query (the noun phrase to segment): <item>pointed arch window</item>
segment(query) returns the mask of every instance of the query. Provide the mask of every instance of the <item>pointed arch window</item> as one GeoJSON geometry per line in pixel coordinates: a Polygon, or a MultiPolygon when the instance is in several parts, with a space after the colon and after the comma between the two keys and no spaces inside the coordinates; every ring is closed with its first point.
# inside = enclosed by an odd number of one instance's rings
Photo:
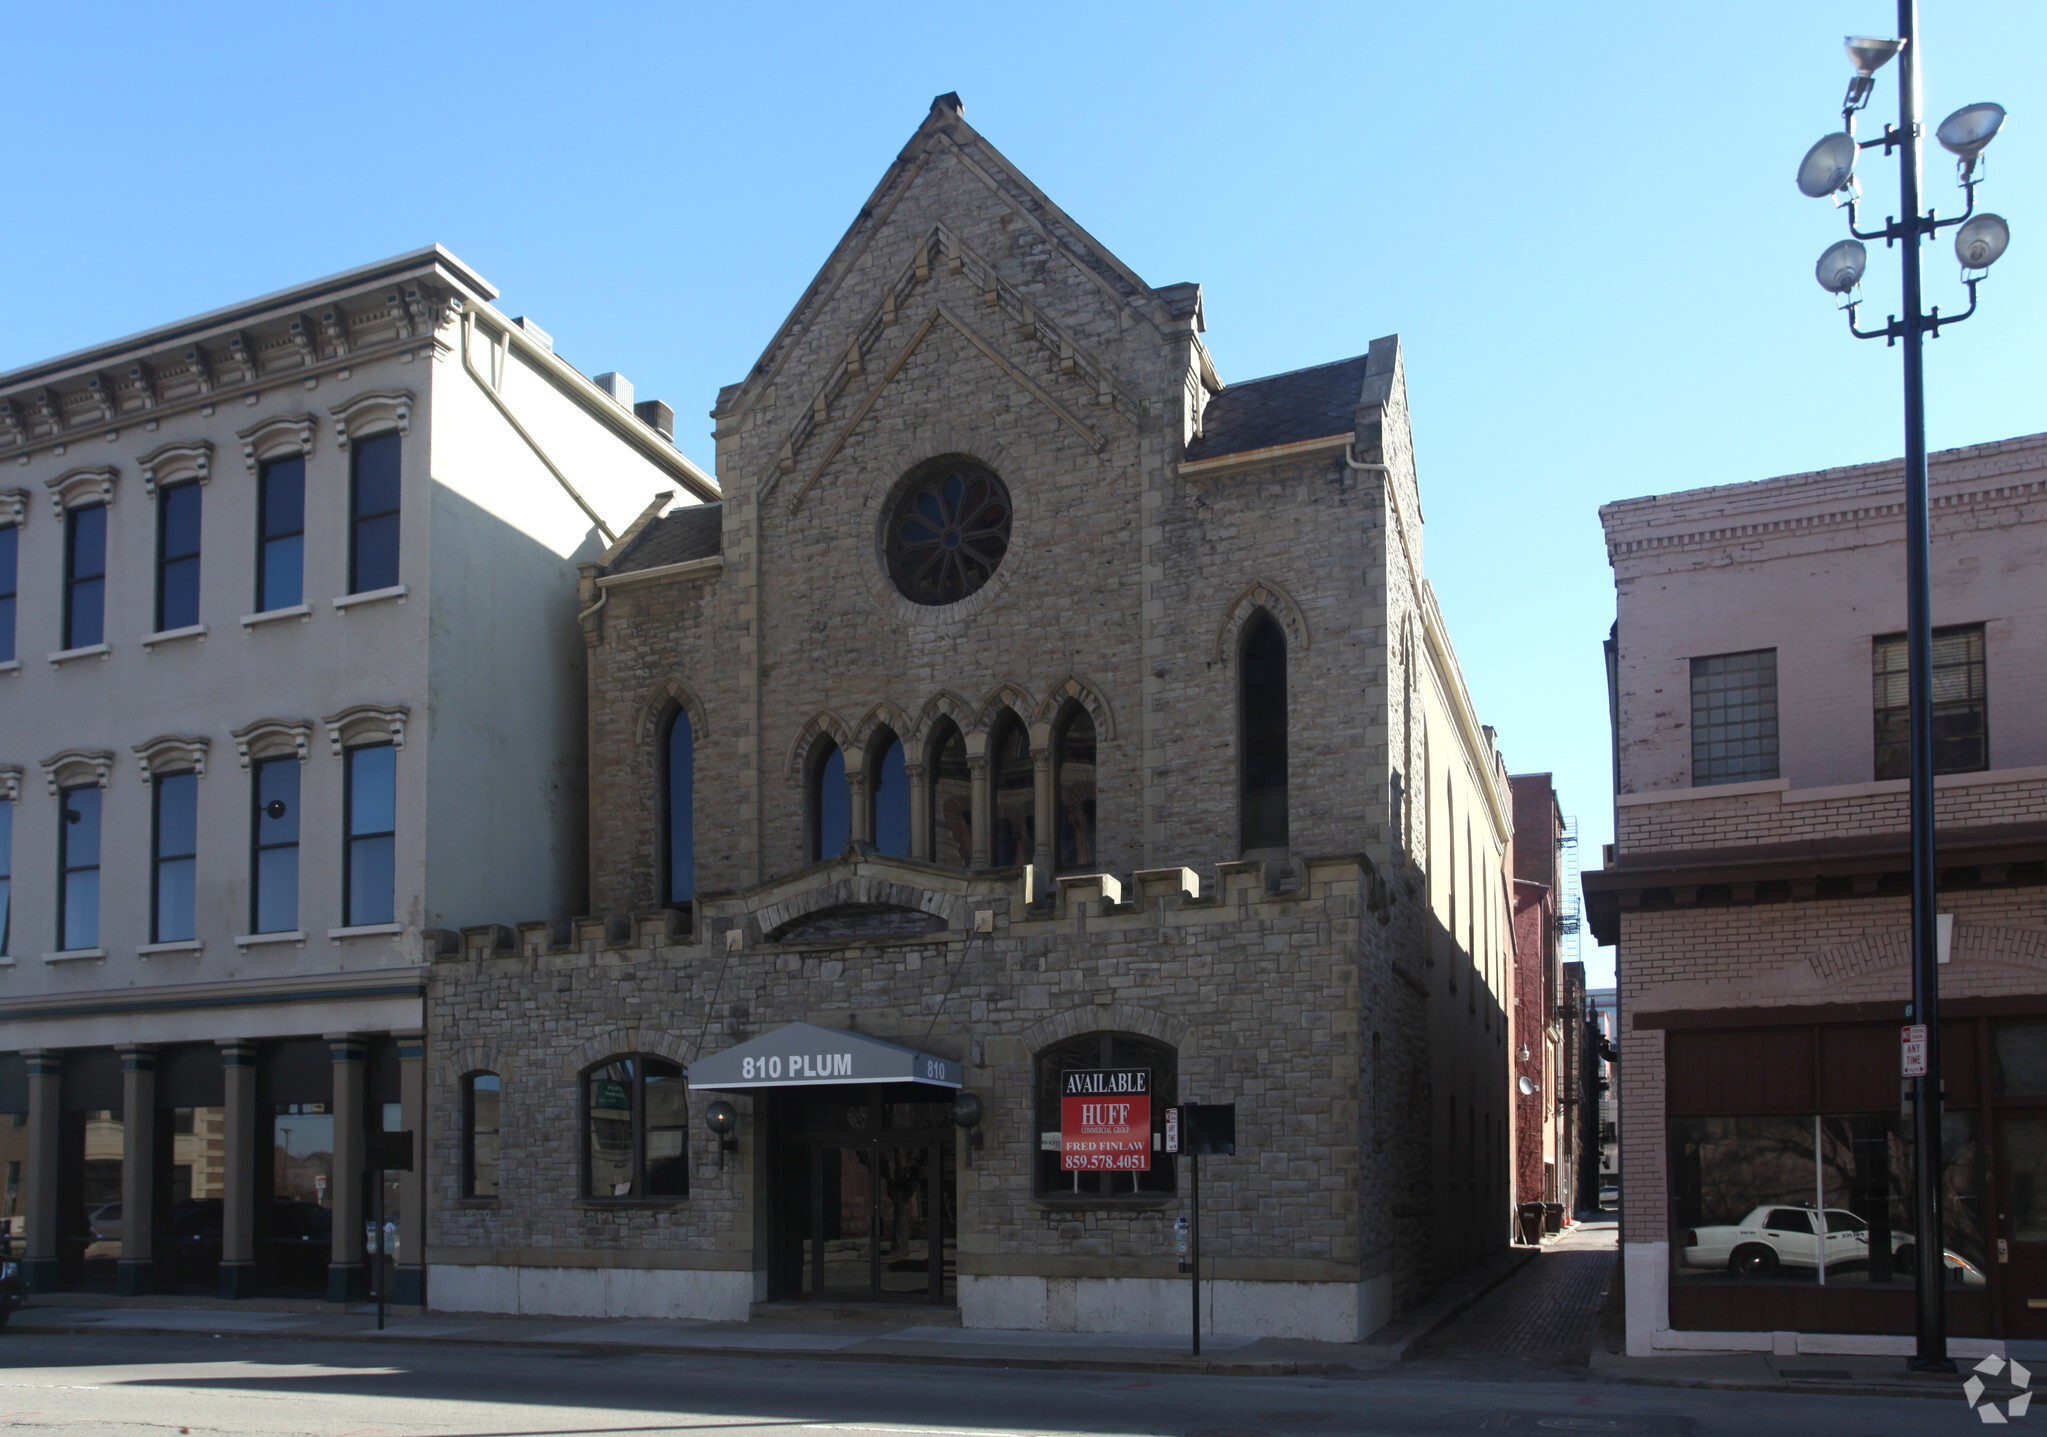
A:
{"type": "Polygon", "coordinates": [[[892,730],[882,729],[869,750],[866,766],[872,832],[867,836],[879,852],[892,856],[908,856],[910,849],[910,797],[905,755],[902,744],[892,730]]]}
{"type": "Polygon", "coordinates": [[[809,861],[816,862],[842,854],[850,840],[850,796],[846,779],[844,754],[833,740],[822,739],[811,757],[809,792],[810,842],[809,861]]]}
{"type": "Polygon", "coordinates": [[[670,722],[664,754],[665,780],[664,788],[666,867],[666,902],[673,907],[691,903],[694,893],[694,731],[686,712],[678,709],[670,722]]]}
{"type": "Polygon", "coordinates": [[[930,740],[928,767],[932,861],[943,865],[962,868],[970,866],[972,851],[972,782],[963,735],[951,721],[941,719],[930,740]]]}
{"type": "Polygon", "coordinates": [[[991,813],[990,836],[990,861],[993,867],[1014,867],[1031,861],[1035,848],[1035,800],[1033,766],[1028,733],[1014,714],[1004,714],[991,737],[989,752],[991,813]]]}
{"type": "Polygon", "coordinates": [[[1287,658],[1284,634],[1272,616],[1261,608],[1245,627],[1239,653],[1240,777],[1240,843],[1245,851],[1286,848],[1288,844],[1288,731],[1287,658]]]}
{"type": "Polygon", "coordinates": [[[1086,709],[1076,704],[1070,706],[1054,736],[1054,798],[1056,834],[1056,866],[1059,871],[1093,871],[1099,867],[1096,833],[1096,770],[1097,736],[1094,721],[1086,709]]]}

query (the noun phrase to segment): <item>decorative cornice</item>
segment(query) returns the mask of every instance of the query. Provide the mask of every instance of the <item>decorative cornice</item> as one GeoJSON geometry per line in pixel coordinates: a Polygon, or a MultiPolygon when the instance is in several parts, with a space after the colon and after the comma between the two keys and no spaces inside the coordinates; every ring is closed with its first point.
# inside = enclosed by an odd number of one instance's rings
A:
{"type": "Polygon", "coordinates": [[[97,502],[111,505],[119,470],[112,466],[80,466],[43,481],[51,497],[58,520],[62,521],[68,509],[97,502]]]}
{"type": "Polygon", "coordinates": [[[24,770],[19,765],[0,765],[0,797],[11,803],[19,803],[24,770]]]}
{"type": "Polygon", "coordinates": [[[189,769],[200,777],[204,777],[210,740],[205,736],[165,734],[133,746],[144,780],[149,781],[161,772],[189,769]]]}
{"type": "Polygon", "coordinates": [[[332,756],[340,758],[345,747],[368,743],[388,742],[399,749],[404,746],[408,709],[401,705],[386,706],[363,704],[350,707],[322,720],[328,734],[332,756]]]}
{"type": "Polygon", "coordinates": [[[338,445],[345,450],[353,437],[362,437],[394,427],[401,436],[409,434],[410,416],[416,398],[412,390],[367,391],[330,408],[338,445]]]}
{"type": "Polygon", "coordinates": [[[108,788],[115,755],[111,750],[66,749],[41,761],[49,794],[56,798],[62,789],[82,786],[87,781],[102,789],[108,788]]]}
{"type": "Polygon", "coordinates": [[[0,527],[18,527],[26,525],[29,506],[29,492],[25,489],[14,487],[0,489],[0,527]]]}
{"type": "Polygon", "coordinates": [[[230,733],[236,744],[240,767],[245,772],[251,770],[253,760],[294,755],[303,764],[309,759],[309,745],[313,727],[311,721],[265,717],[230,733]]]}
{"type": "MultiPolygon", "coordinates": [[[[1608,552],[1612,560],[1664,551],[1712,547],[1764,538],[1798,536],[1828,532],[1874,522],[1902,522],[1906,508],[1902,500],[1830,509],[1826,511],[1783,518],[1723,524],[1719,526],[1626,539],[1609,539],[1608,552]]],[[[2047,495],[2047,479],[2021,483],[1987,486],[1929,495],[1932,514],[1984,507],[2037,502],[2047,495]]]]}
{"type": "Polygon", "coordinates": [[[174,441],[161,446],[138,459],[146,494],[153,499],[159,486],[194,477],[202,485],[209,481],[214,446],[209,440],[192,441],[174,441]]]}
{"type": "Polygon", "coordinates": [[[274,416],[237,432],[237,438],[242,441],[245,466],[252,476],[257,475],[262,462],[292,455],[311,455],[318,421],[311,413],[274,416]]]}

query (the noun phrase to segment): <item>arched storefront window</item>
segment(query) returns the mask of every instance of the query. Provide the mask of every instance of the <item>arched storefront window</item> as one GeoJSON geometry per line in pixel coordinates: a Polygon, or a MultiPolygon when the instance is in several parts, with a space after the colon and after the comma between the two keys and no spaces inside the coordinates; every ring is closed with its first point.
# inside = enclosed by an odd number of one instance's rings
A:
{"type": "Polygon", "coordinates": [[[1115,1199],[1175,1192],[1174,1158],[1163,1151],[1164,1110],[1177,1103],[1177,1051],[1170,1045],[1131,1032],[1094,1032],[1064,1040],[1041,1051],[1036,1058],[1037,1145],[1034,1190],[1041,1197],[1115,1199]],[[1113,1071],[1140,1070],[1148,1074],[1151,1144],[1148,1169],[1131,1172],[1079,1172],[1066,1170],[1061,1149],[1063,1102],[1068,1073],[1099,1070],[1113,1071]]]}
{"type": "Polygon", "coordinates": [[[870,840],[881,853],[899,857],[908,855],[910,846],[910,794],[903,746],[892,731],[882,730],[870,750],[867,764],[872,830],[870,840]]]}
{"type": "Polygon", "coordinates": [[[584,1197],[599,1200],[628,1200],[684,1196],[688,1191],[687,1150],[687,1088],[682,1068],[673,1062],[641,1054],[625,1054],[585,1071],[583,1077],[584,1197]]]}
{"type": "Polygon", "coordinates": [[[990,861],[993,867],[1011,867],[1031,862],[1035,847],[1035,800],[1033,771],[1028,732],[1014,714],[1006,714],[996,727],[989,746],[991,812],[990,837],[990,861]]]}
{"type": "Polygon", "coordinates": [[[670,723],[665,754],[665,830],[667,857],[666,902],[676,906],[691,901],[694,895],[693,752],[693,730],[686,713],[678,711],[670,723]]]}
{"type": "Polygon", "coordinates": [[[842,854],[850,840],[850,808],[843,753],[834,741],[822,740],[811,758],[808,801],[810,834],[809,861],[816,862],[842,854]]]}
{"type": "Polygon", "coordinates": [[[931,861],[944,865],[965,868],[972,862],[972,784],[963,735],[950,720],[941,720],[931,739],[928,764],[930,803],[931,861]]]}
{"type": "Polygon", "coordinates": [[[1245,627],[1239,651],[1240,839],[1243,851],[1285,849],[1288,845],[1288,758],[1287,657],[1284,635],[1269,613],[1259,610],[1245,627]]]}
{"type": "Polygon", "coordinates": [[[1075,705],[1070,709],[1054,740],[1054,802],[1056,829],[1056,866],[1059,871],[1092,871],[1100,865],[1096,841],[1096,728],[1087,710],[1075,705]]]}

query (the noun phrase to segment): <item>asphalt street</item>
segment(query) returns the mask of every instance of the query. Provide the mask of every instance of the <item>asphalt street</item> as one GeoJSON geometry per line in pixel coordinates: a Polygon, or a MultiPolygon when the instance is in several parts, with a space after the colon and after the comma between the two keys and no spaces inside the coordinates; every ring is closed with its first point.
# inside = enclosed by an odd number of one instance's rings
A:
{"type": "Polygon", "coordinates": [[[1642,1437],[1878,1437],[1979,1432],[1983,1424],[1962,1402],[1677,1389],[1618,1384],[1560,1367],[1504,1381],[1495,1363],[1430,1364],[1353,1378],[1245,1378],[1008,1371],[883,1364],[451,1347],[396,1340],[388,1347],[244,1337],[50,1336],[0,1333],[0,1431],[102,1434],[303,1434],[308,1437],[538,1437],[548,1434],[715,1434],[719,1437],[1313,1437],[1338,1434],[1638,1434],[1642,1437]]]}

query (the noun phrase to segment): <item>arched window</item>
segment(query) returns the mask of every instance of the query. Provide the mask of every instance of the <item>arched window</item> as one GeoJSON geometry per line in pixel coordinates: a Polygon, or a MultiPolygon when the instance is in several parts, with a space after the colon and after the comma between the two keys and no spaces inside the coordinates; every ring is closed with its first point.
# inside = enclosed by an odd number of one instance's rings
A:
{"type": "Polygon", "coordinates": [[[1059,871],[1092,871],[1099,866],[1096,833],[1096,728],[1089,712],[1077,704],[1070,707],[1054,738],[1054,801],[1056,829],[1056,866],[1059,871]]]}
{"type": "MultiPolygon", "coordinates": [[[[1174,1158],[1163,1151],[1164,1110],[1177,1103],[1177,1052],[1172,1046],[1140,1035],[1123,1032],[1094,1032],[1064,1040],[1041,1051],[1036,1058],[1037,1130],[1040,1136],[1035,1167],[1035,1191],[1040,1197],[1109,1199],[1175,1192],[1174,1158]],[[1090,1171],[1068,1169],[1062,1136],[1071,1073],[1145,1073],[1149,1113],[1150,1152],[1138,1155],[1148,1164],[1142,1170],[1090,1171]]],[[[1114,1085],[1128,1090],[1127,1080],[1114,1085]]]]}
{"type": "Polygon", "coordinates": [[[834,741],[822,739],[811,757],[809,791],[810,845],[809,860],[815,862],[842,854],[850,840],[850,797],[846,781],[844,756],[834,741]]]}
{"type": "Polygon", "coordinates": [[[930,801],[931,861],[944,865],[965,868],[972,862],[972,784],[963,735],[949,719],[940,721],[930,740],[928,765],[930,801]]]}
{"type": "Polygon", "coordinates": [[[464,1077],[463,1172],[463,1197],[495,1198],[499,1196],[499,1122],[501,1082],[498,1074],[477,1071],[464,1077]]]}
{"type": "Polygon", "coordinates": [[[1239,651],[1240,767],[1240,840],[1243,851],[1285,849],[1288,845],[1288,759],[1287,660],[1284,634],[1270,614],[1260,609],[1245,627],[1239,651]]]}
{"type": "Polygon", "coordinates": [[[990,838],[990,861],[993,867],[1012,867],[1031,862],[1035,846],[1035,797],[1033,769],[1028,733],[1015,715],[1006,713],[995,727],[989,749],[991,811],[990,838]]]}
{"type": "Polygon", "coordinates": [[[910,795],[903,745],[892,731],[881,730],[870,749],[866,769],[870,800],[869,809],[872,827],[869,839],[881,853],[899,857],[908,855],[910,848],[910,795]]]}
{"type": "Polygon", "coordinates": [[[688,1119],[686,1082],[680,1065],[643,1054],[625,1054],[585,1071],[583,1077],[584,1197],[601,1200],[627,1200],[684,1196],[688,1190],[686,1140],[688,1119]]]}
{"type": "Polygon", "coordinates": [[[664,799],[667,870],[665,877],[667,903],[678,906],[692,901],[694,892],[693,756],[693,730],[686,712],[678,711],[670,722],[665,755],[666,778],[664,799]]]}

